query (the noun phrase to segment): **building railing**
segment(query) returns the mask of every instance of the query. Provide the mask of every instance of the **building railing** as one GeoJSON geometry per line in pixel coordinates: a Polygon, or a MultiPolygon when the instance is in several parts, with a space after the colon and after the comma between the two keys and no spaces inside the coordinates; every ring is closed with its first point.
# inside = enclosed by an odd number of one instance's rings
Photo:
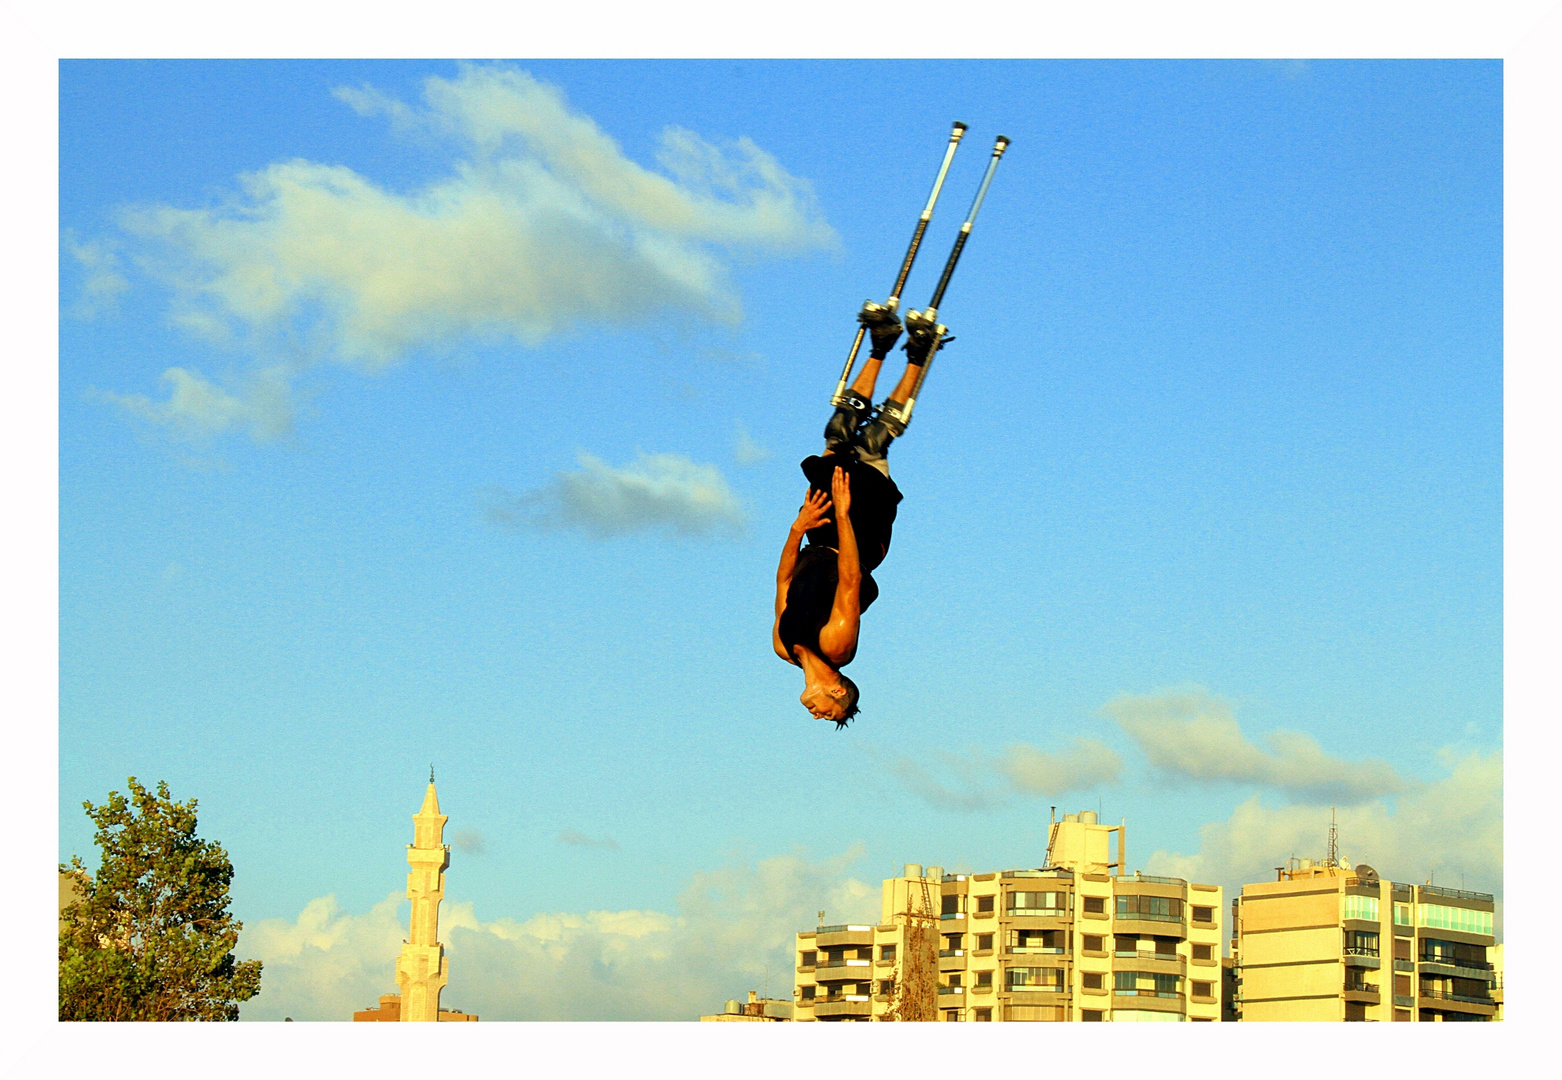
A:
{"type": "Polygon", "coordinates": [[[1351,956],[1364,956],[1376,958],[1380,956],[1380,949],[1374,946],[1352,945],[1348,945],[1343,948],[1344,955],[1351,956]]]}
{"type": "Polygon", "coordinates": [[[1005,954],[1062,954],[1068,951],[1061,947],[1027,946],[1005,946],[1005,954]]]}
{"type": "Polygon", "coordinates": [[[938,987],[937,992],[939,996],[962,995],[964,991],[965,987],[938,987]]]}
{"type": "Polygon", "coordinates": [[[1415,998],[1411,996],[1397,995],[1393,995],[1393,1003],[1395,1007],[1404,1008],[1413,1008],[1415,1005],[1415,998]]]}
{"type": "Polygon", "coordinates": [[[940,958],[959,957],[963,956],[965,951],[962,949],[947,949],[939,951],[940,958]]]}
{"type": "Polygon", "coordinates": [[[1484,996],[1459,994],[1438,988],[1421,987],[1418,991],[1420,997],[1433,999],[1450,1000],[1483,1005],[1495,1005],[1495,1001],[1488,995],[1484,996]]]}
{"type": "Polygon", "coordinates": [[[1067,918],[1069,913],[1068,909],[1051,907],[1047,908],[1011,907],[1004,910],[1009,917],[1046,917],[1067,918]]]}
{"type": "Polygon", "coordinates": [[[1180,924],[1184,921],[1181,916],[1150,912],[1130,912],[1116,914],[1117,920],[1165,922],[1180,924]]]}
{"type": "MultiPolygon", "coordinates": [[[[1138,882],[1142,882],[1178,886],[1184,886],[1188,883],[1184,879],[1144,874],[1136,871],[1132,880],[1138,882]]],[[[1131,879],[1122,877],[1117,880],[1125,883],[1131,879]]]]}
{"type": "Polygon", "coordinates": [[[1406,972],[1414,972],[1415,968],[1415,964],[1413,960],[1396,958],[1393,963],[1393,967],[1395,971],[1406,972]]]}
{"type": "Polygon", "coordinates": [[[1150,989],[1121,989],[1113,987],[1113,996],[1123,996],[1152,997],[1168,999],[1180,999],[1182,995],[1178,992],[1172,991],[1161,991],[1150,989]]]}
{"type": "Polygon", "coordinates": [[[1344,988],[1346,992],[1365,993],[1376,995],[1380,993],[1379,985],[1367,983],[1355,984],[1351,984],[1347,983],[1344,988]]]}
{"type": "Polygon", "coordinates": [[[871,925],[855,924],[837,924],[839,925],[822,926],[818,927],[815,933],[820,934],[847,932],[870,932],[875,928],[871,925]]]}
{"type": "Polygon", "coordinates": [[[1419,888],[1422,893],[1453,898],[1489,902],[1494,903],[1494,895],[1481,892],[1458,890],[1429,885],[1424,885],[1419,888]]]}
{"type": "Polygon", "coordinates": [[[818,962],[815,966],[820,969],[830,969],[846,967],[861,967],[865,968],[871,966],[871,961],[866,959],[843,959],[839,960],[825,961],[818,962]]]}
{"type": "MultiPolygon", "coordinates": [[[[1422,953],[1419,959],[1422,964],[1432,964],[1450,967],[1466,968],[1473,971],[1490,972],[1494,970],[1493,964],[1487,962],[1454,958],[1422,953]]],[[[1475,977],[1486,977],[1483,975],[1475,977]]]]}
{"type": "Polygon", "coordinates": [[[942,913],[940,917],[941,920],[962,920],[966,918],[966,913],[956,911],[958,912],[942,913]]]}

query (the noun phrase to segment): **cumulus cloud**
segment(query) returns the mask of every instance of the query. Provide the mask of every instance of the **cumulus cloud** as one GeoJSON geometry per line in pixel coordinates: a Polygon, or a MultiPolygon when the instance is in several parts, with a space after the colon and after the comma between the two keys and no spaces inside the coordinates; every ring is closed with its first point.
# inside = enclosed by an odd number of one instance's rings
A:
{"type": "Polygon", "coordinates": [[[471,829],[462,829],[454,833],[453,844],[458,850],[472,854],[483,854],[486,850],[486,839],[479,830],[471,829]]]}
{"type": "Polygon", "coordinates": [[[1203,781],[1247,782],[1271,786],[1298,798],[1324,802],[1357,803],[1402,791],[1406,784],[1385,761],[1372,759],[1350,762],[1327,755],[1309,735],[1280,730],[1267,735],[1268,751],[1244,737],[1228,703],[1199,689],[1142,696],[1122,695],[1103,708],[1138,745],[1153,767],[1165,775],[1203,781]]]}
{"type": "MultiPolygon", "coordinates": [[[[421,107],[399,102],[369,87],[336,91],[359,114],[388,116],[393,130],[436,136],[457,149],[446,174],[413,191],[394,191],[348,168],[302,160],[279,162],[239,178],[239,189],[216,205],[195,209],[156,204],[126,209],[119,224],[136,247],[136,263],[172,290],[177,325],[263,358],[289,348],[376,372],[419,351],[446,350],[468,342],[517,342],[531,346],[578,325],[626,325],[674,313],[731,324],[742,312],[727,269],[731,258],[794,253],[837,243],[806,185],[746,137],[720,147],[680,128],[663,131],[654,171],[631,160],[593,120],[570,109],[561,92],[512,67],[466,65],[455,79],[426,79],[421,107]]],[[[114,296],[126,286],[112,248],[78,243],[74,252],[88,269],[87,296],[114,296]]]]}
{"type": "Polygon", "coordinates": [[[599,839],[591,837],[573,828],[566,828],[559,833],[558,841],[570,845],[616,851],[620,850],[620,845],[613,837],[606,835],[599,839]]]}
{"type": "Polygon", "coordinates": [[[246,430],[259,440],[274,440],[292,433],[295,410],[291,386],[284,368],[274,367],[260,370],[243,379],[236,393],[230,393],[194,371],[172,366],[163,373],[162,381],[170,386],[170,397],[164,401],[153,401],[144,395],[103,392],[101,396],[133,416],[184,437],[201,441],[230,430],[246,430]]]}
{"type": "Polygon", "coordinates": [[[488,509],[489,519],[496,524],[550,530],[578,530],[598,539],[666,527],[677,535],[689,537],[744,530],[747,515],[717,467],[695,463],[682,454],[640,454],[634,463],[618,469],[587,453],[579,454],[579,470],[558,474],[551,485],[519,496],[501,492],[499,501],[488,509]]]}
{"type": "Polygon", "coordinates": [[[126,276],[116,247],[111,241],[103,239],[84,241],[79,240],[74,232],[67,230],[64,237],[66,248],[81,267],[84,274],[80,295],[72,311],[79,317],[90,318],[113,307],[121,296],[130,289],[130,283],[126,276]]]}
{"type": "MultiPolygon", "coordinates": [[[[537,914],[525,919],[479,920],[471,903],[448,904],[440,927],[450,957],[451,977],[442,1002],[492,1020],[692,1020],[770,979],[772,994],[790,986],[793,935],[814,925],[814,911],[823,906],[832,921],[877,921],[880,890],[847,874],[864,853],[858,846],[836,858],[813,863],[793,854],[696,874],[681,893],[674,913],[635,910],[537,914]]],[[[265,963],[262,993],[242,1008],[244,1019],[344,1020],[394,988],[393,967],[405,930],[394,894],[364,915],[345,914],[330,897],[310,902],[297,921],[265,920],[246,928],[238,950],[265,963]]]]}
{"type": "Polygon", "coordinates": [[[1009,796],[1046,796],[1088,790],[1117,780],[1122,765],[1121,758],[1110,748],[1095,739],[1075,738],[1067,749],[1052,753],[1024,743],[1011,745],[997,755],[976,751],[964,756],[942,752],[934,756],[939,774],[906,756],[890,761],[887,768],[914,794],[940,809],[963,811],[983,811],[1003,804],[1009,796]]]}
{"type": "MultiPolygon", "coordinates": [[[[1340,808],[1337,813],[1342,853],[1352,861],[1370,863],[1384,878],[1421,883],[1433,877],[1438,884],[1499,893],[1502,888],[1502,763],[1500,753],[1473,753],[1459,757],[1445,751],[1440,760],[1449,774],[1435,781],[1407,783],[1401,796],[1340,808]]],[[[1256,795],[1239,805],[1227,820],[1207,824],[1200,829],[1198,850],[1192,854],[1158,851],[1146,862],[1149,871],[1224,885],[1228,891],[1249,883],[1274,879],[1274,869],[1292,856],[1319,858],[1324,854],[1331,811],[1317,805],[1295,804],[1271,808],[1256,795]]]]}
{"type": "Polygon", "coordinates": [[[734,451],[734,457],[739,464],[747,465],[760,463],[768,459],[771,455],[770,451],[753,440],[744,426],[740,423],[737,428],[734,451]]]}

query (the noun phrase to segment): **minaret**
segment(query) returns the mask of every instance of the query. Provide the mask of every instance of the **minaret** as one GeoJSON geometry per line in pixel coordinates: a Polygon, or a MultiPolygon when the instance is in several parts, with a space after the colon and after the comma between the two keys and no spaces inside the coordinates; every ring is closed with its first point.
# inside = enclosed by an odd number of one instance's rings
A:
{"type": "Polygon", "coordinates": [[[449,846],[442,844],[442,831],[448,818],[440,813],[431,767],[430,780],[421,809],[413,818],[415,827],[414,843],[408,846],[407,856],[411,871],[408,876],[408,897],[411,902],[410,937],[404,945],[397,962],[395,976],[400,995],[400,1020],[405,1021],[438,1021],[440,993],[448,981],[448,962],[438,938],[438,911],[444,890],[443,871],[449,866],[449,846]]]}

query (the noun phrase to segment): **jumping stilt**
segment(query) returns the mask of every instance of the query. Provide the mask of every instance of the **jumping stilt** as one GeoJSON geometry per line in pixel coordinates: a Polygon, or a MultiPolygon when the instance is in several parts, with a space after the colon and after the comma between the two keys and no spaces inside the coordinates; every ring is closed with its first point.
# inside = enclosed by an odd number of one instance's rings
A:
{"type": "Polygon", "coordinates": [[[971,231],[999,161],[1010,142],[1006,136],[998,136],[987,168],[966,219],[963,223],[928,306],[920,311],[910,310],[904,320],[908,339],[906,346],[908,353],[914,355],[914,350],[925,349],[925,356],[912,392],[895,417],[902,426],[910,422],[913,406],[939,347],[953,338],[945,338],[947,327],[937,322],[938,309],[971,231]]]}
{"type": "Polygon", "coordinates": [[[901,299],[901,293],[908,277],[956,150],[967,128],[966,123],[954,122],[948,145],[927,204],[921,214],[895,283],[885,304],[880,305],[871,300],[866,301],[858,317],[860,324],[831,402],[834,407],[843,404],[846,388],[857,359],[863,339],[872,323],[893,320],[901,299]]]}

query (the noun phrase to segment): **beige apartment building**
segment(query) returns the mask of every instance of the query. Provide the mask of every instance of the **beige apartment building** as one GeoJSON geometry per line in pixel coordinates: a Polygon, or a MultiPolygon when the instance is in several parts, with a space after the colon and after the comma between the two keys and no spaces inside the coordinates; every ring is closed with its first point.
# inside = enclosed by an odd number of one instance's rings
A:
{"type": "Polygon", "coordinates": [[[1221,1017],[1221,888],[1125,871],[1125,827],[1098,824],[1095,812],[1085,811],[1053,824],[1044,868],[964,875],[909,863],[902,876],[884,881],[879,923],[823,926],[797,935],[794,1021],[1218,1021],[1221,1017]]]}
{"type": "Polygon", "coordinates": [[[1232,905],[1232,950],[1236,1014],[1242,1021],[1488,1021],[1501,1014],[1500,973],[1494,968],[1493,895],[1382,880],[1373,868],[1330,857],[1322,860],[1295,859],[1277,871],[1277,881],[1246,885],[1232,905]]]}

